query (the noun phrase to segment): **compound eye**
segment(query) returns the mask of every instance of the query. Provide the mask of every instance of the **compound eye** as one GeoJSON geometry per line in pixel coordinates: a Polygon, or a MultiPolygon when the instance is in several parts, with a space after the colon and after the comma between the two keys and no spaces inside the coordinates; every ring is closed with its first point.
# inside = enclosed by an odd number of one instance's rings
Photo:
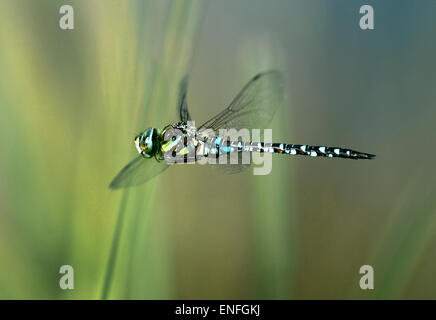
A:
{"type": "Polygon", "coordinates": [[[145,148],[147,147],[148,141],[148,137],[147,135],[143,135],[141,138],[141,145],[145,148]]]}
{"type": "Polygon", "coordinates": [[[151,150],[152,148],[152,140],[150,136],[151,135],[147,135],[143,137],[143,141],[144,151],[146,152],[151,150]]]}

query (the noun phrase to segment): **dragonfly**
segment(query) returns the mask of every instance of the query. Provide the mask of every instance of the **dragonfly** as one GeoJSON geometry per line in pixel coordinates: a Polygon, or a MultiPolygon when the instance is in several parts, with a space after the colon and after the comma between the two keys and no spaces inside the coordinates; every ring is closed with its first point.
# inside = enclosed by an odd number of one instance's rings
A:
{"type": "MultiPolygon", "coordinates": [[[[155,128],[150,128],[137,135],[133,140],[139,155],[125,166],[115,177],[110,184],[110,189],[116,189],[140,185],[160,174],[174,163],[189,163],[196,162],[205,157],[216,158],[234,153],[240,155],[245,152],[269,152],[274,154],[295,155],[314,157],[357,159],[374,159],[375,155],[340,147],[317,146],[302,144],[275,143],[231,141],[215,134],[221,129],[266,129],[279,107],[283,104],[284,96],[284,81],[280,72],[272,70],[255,75],[243,88],[227,108],[197,128],[189,125],[191,118],[187,103],[187,75],[180,83],[178,105],[179,121],[167,125],[160,131],[155,128]],[[171,161],[171,159],[183,159],[178,162],[171,161]]],[[[239,163],[235,164],[216,164],[227,173],[235,173],[243,171],[249,164],[239,163]]]]}

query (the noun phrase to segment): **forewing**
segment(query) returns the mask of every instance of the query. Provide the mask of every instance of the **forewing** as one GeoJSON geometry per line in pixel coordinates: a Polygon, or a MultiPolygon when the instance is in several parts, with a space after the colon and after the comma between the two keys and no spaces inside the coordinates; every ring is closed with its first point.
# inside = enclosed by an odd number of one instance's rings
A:
{"type": "MultiPolygon", "coordinates": [[[[235,98],[229,106],[229,107],[199,127],[199,130],[212,129],[217,136],[219,133],[219,129],[265,129],[269,124],[278,108],[283,104],[284,92],[284,88],[282,75],[276,70],[261,73],[252,78],[235,98]]],[[[241,160],[238,164],[213,165],[222,172],[230,174],[237,173],[249,167],[247,164],[241,164],[241,160]]]]}
{"type": "Polygon", "coordinates": [[[112,189],[116,189],[139,185],[144,183],[157,175],[169,167],[164,161],[159,162],[153,158],[148,159],[141,156],[138,156],[126,165],[111,182],[109,187],[112,189]]]}
{"type": "Polygon", "coordinates": [[[187,93],[188,75],[185,75],[180,84],[179,93],[179,99],[178,103],[180,120],[186,122],[191,120],[190,113],[189,115],[187,104],[187,93]]]}
{"type": "Polygon", "coordinates": [[[230,129],[233,128],[238,130],[243,128],[250,129],[265,129],[271,121],[276,111],[283,104],[283,79],[281,75],[278,71],[268,71],[259,74],[252,78],[226,109],[199,127],[199,129],[213,129],[218,135],[218,130],[222,128],[230,129]]]}

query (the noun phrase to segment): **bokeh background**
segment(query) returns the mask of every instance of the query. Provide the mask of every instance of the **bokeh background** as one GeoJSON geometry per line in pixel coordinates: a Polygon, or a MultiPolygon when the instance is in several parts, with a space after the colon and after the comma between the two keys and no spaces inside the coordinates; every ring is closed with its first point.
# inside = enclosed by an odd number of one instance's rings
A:
{"type": "Polygon", "coordinates": [[[252,0],[169,1],[165,0],[75,0],[63,1],[1,0],[0,13],[0,298],[11,299],[238,299],[354,299],[436,298],[436,257],[435,126],[436,24],[436,1],[252,0]],[[273,67],[282,71],[286,79],[286,102],[271,125],[274,141],[348,147],[378,155],[374,161],[354,161],[275,156],[270,176],[253,176],[251,170],[237,175],[225,175],[200,165],[171,168],[143,186],[122,191],[108,190],[109,181],[135,154],[132,137],[149,126],[160,128],[177,119],[176,105],[178,85],[184,74],[190,73],[188,100],[191,114],[198,125],[223,109],[254,74],[273,67]],[[375,6],[375,31],[362,31],[359,27],[359,7],[365,3],[375,6]],[[75,11],[75,30],[67,31],[59,29],[60,5],[71,4],[75,11]],[[361,291],[359,268],[368,263],[375,269],[375,291],[361,291]],[[59,268],[66,263],[74,267],[75,290],[59,289],[59,268]]]}

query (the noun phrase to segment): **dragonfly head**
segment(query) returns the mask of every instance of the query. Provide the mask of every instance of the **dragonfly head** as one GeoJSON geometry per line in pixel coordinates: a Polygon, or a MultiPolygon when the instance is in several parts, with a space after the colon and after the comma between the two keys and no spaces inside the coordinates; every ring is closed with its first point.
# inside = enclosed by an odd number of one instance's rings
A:
{"type": "Polygon", "coordinates": [[[158,133],[157,129],[153,128],[149,128],[142,133],[136,136],[135,139],[135,144],[136,148],[141,155],[147,158],[153,157],[155,154],[157,150],[158,146],[158,133]]]}

